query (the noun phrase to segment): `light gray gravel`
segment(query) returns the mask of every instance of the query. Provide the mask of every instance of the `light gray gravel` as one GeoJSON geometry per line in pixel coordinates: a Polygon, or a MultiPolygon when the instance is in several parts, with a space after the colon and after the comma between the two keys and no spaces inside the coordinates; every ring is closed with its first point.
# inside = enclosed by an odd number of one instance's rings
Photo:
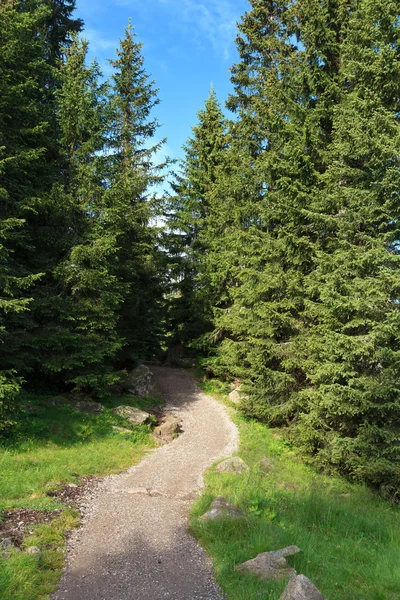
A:
{"type": "Polygon", "coordinates": [[[187,517],[192,503],[203,484],[203,472],[216,460],[230,455],[237,449],[238,435],[223,406],[197,389],[194,378],[185,370],[153,366],[158,388],[166,399],[169,409],[182,419],[184,433],[170,444],[157,449],[146,457],[139,465],[120,475],[106,478],[87,507],[82,527],[73,534],[69,547],[68,565],[58,592],[52,597],[56,600],[220,600],[222,595],[215,582],[211,562],[198,544],[187,531],[187,517]]]}

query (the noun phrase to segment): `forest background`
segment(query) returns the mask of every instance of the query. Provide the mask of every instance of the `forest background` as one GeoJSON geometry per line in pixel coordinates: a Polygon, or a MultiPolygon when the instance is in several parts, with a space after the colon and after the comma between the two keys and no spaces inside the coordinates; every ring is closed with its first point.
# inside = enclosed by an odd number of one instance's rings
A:
{"type": "Polygon", "coordinates": [[[394,498],[399,487],[399,217],[400,22],[397,1],[385,0],[252,0],[238,27],[238,60],[231,69],[233,91],[228,100],[229,118],[212,91],[184,148],[184,161],[171,167],[172,193],[158,194],[169,164],[157,161],[161,144],[154,112],[159,95],[146,70],[141,45],[129,25],[105,80],[97,63],[87,61],[88,44],[78,36],[84,24],[75,16],[73,0],[3,0],[0,4],[0,388],[2,436],[11,435],[18,418],[20,390],[42,387],[80,391],[99,399],[140,360],[161,359],[169,347],[195,350],[207,372],[229,381],[242,381],[242,412],[279,428],[301,453],[320,468],[334,470],[375,487],[394,498]]]}

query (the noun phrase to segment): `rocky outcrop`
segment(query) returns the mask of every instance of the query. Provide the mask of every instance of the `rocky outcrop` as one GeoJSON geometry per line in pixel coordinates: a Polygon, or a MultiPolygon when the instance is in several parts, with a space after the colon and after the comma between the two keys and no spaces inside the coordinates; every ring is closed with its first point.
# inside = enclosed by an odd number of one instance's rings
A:
{"type": "Polygon", "coordinates": [[[291,578],[297,576],[296,570],[289,565],[286,560],[287,555],[288,556],[294,555],[302,551],[297,546],[290,546],[289,547],[275,551],[261,553],[253,559],[247,561],[236,567],[238,571],[245,571],[253,573],[264,579],[269,580],[291,578]]]}
{"type": "Polygon", "coordinates": [[[220,472],[227,473],[243,474],[244,473],[249,472],[249,468],[247,464],[239,457],[233,457],[225,460],[220,463],[216,466],[216,470],[220,472]]]}
{"type": "Polygon", "coordinates": [[[141,365],[136,368],[129,374],[124,386],[127,391],[133,394],[138,397],[144,397],[149,396],[155,393],[155,383],[153,374],[149,368],[145,365],[141,365]]]}
{"type": "Polygon", "coordinates": [[[136,425],[141,425],[146,423],[150,419],[150,414],[146,412],[136,408],[130,406],[126,406],[122,405],[112,410],[113,413],[125,419],[130,423],[136,425]]]}
{"type": "Polygon", "coordinates": [[[297,575],[290,580],[285,590],[279,600],[326,600],[310,579],[303,575],[297,575]]]}
{"type": "Polygon", "coordinates": [[[201,518],[201,520],[208,520],[229,519],[227,520],[243,519],[244,515],[242,511],[236,506],[224,497],[221,496],[215,499],[212,503],[208,512],[205,513],[201,518]]]}

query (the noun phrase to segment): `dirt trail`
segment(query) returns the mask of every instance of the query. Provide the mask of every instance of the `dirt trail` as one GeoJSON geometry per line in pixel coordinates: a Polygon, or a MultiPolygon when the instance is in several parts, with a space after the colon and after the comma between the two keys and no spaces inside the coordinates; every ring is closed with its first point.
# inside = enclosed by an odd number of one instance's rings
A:
{"type": "Polygon", "coordinates": [[[90,506],[82,527],[72,537],[67,571],[53,600],[217,600],[222,598],[213,576],[211,563],[201,548],[187,531],[187,516],[194,498],[202,486],[202,475],[214,460],[232,454],[237,446],[237,430],[229,419],[223,406],[197,389],[193,378],[186,370],[153,367],[158,387],[165,398],[169,409],[174,410],[182,420],[184,433],[170,444],[159,448],[150,454],[138,465],[125,473],[105,479],[90,506]]]}

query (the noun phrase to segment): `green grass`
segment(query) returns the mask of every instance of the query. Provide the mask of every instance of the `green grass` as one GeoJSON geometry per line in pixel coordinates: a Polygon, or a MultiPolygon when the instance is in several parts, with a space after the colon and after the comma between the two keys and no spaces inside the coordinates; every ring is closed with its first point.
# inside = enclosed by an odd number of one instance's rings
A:
{"type": "MultiPolygon", "coordinates": [[[[125,421],[111,412],[111,408],[123,404],[145,409],[161,403],[156,399],[139,401],[130,395],[122,398],[111,398],[104,402],[106,409],[101,415],[89,415],[76,412],[68,404],[56,408],[45,403],[45,397],[27,395],[23,400],[43,408],[27,414],[23,417],[13,437],[0,446],[0,518],[3,511],[18,508],[45,509],[50,510],[62,507],[54,498],[47,496],[48,492],[68,483],[79,483],[80,477],[94,475],[105,475],[121,471],[138,462],[154,444],[149,426],[132,427],[132,433],[120,433],[113,430],[112,425],[130,427],[125,421]]],[[[49,525],[38,525],[31,534],[25,538],[25,545],[38,545],[42,551],[40,555],[29,555],[25,552],[15,553],[8,559],[0,558],[0,600],[41,600],[47,598],[57,585],[64,563],[65,538],[68,531],[79,523],[78,515],[67,508],[49,525]]]]}
{"type": "MultiPolygon", "coordinates": [[[[239,454],[250,467],[250,473],[243,475],[223,474],[212,469],[207,475],[205,492],[192,511],[191,527],[194,534],[213,558],[218,581],[230,600],[247,600],[259,598],[278,600],[285,586],[284,582],[265,582],[255,576],[237,573],[233,567],[263,552],[277,549],[293,544],[301,547],[302,553],[288,560],[298,571],[309,577],[329,600],[398,600],[400,593],[400,509],[384,501],[371,491],[361,486],[352,484],[341,478],[322,475],[301,462],[286,443],[278,439],[279,434],[256,422],[247,420],[236,414],[235,419],[239,427],[241,442],[239,454]],[[240,507],[248,517],[242,522],[202,522],[197,518],[208,509],[212,500],[221,494],[240,507]],[[275,469],[265,477],[258,464],[265,455],[274,463],[275,469]]],[[[207,392],[212,391],[212,383],[207,383],[207,392]]],[[[216,391],[225,391],[221,385],[216,391]]]]}

